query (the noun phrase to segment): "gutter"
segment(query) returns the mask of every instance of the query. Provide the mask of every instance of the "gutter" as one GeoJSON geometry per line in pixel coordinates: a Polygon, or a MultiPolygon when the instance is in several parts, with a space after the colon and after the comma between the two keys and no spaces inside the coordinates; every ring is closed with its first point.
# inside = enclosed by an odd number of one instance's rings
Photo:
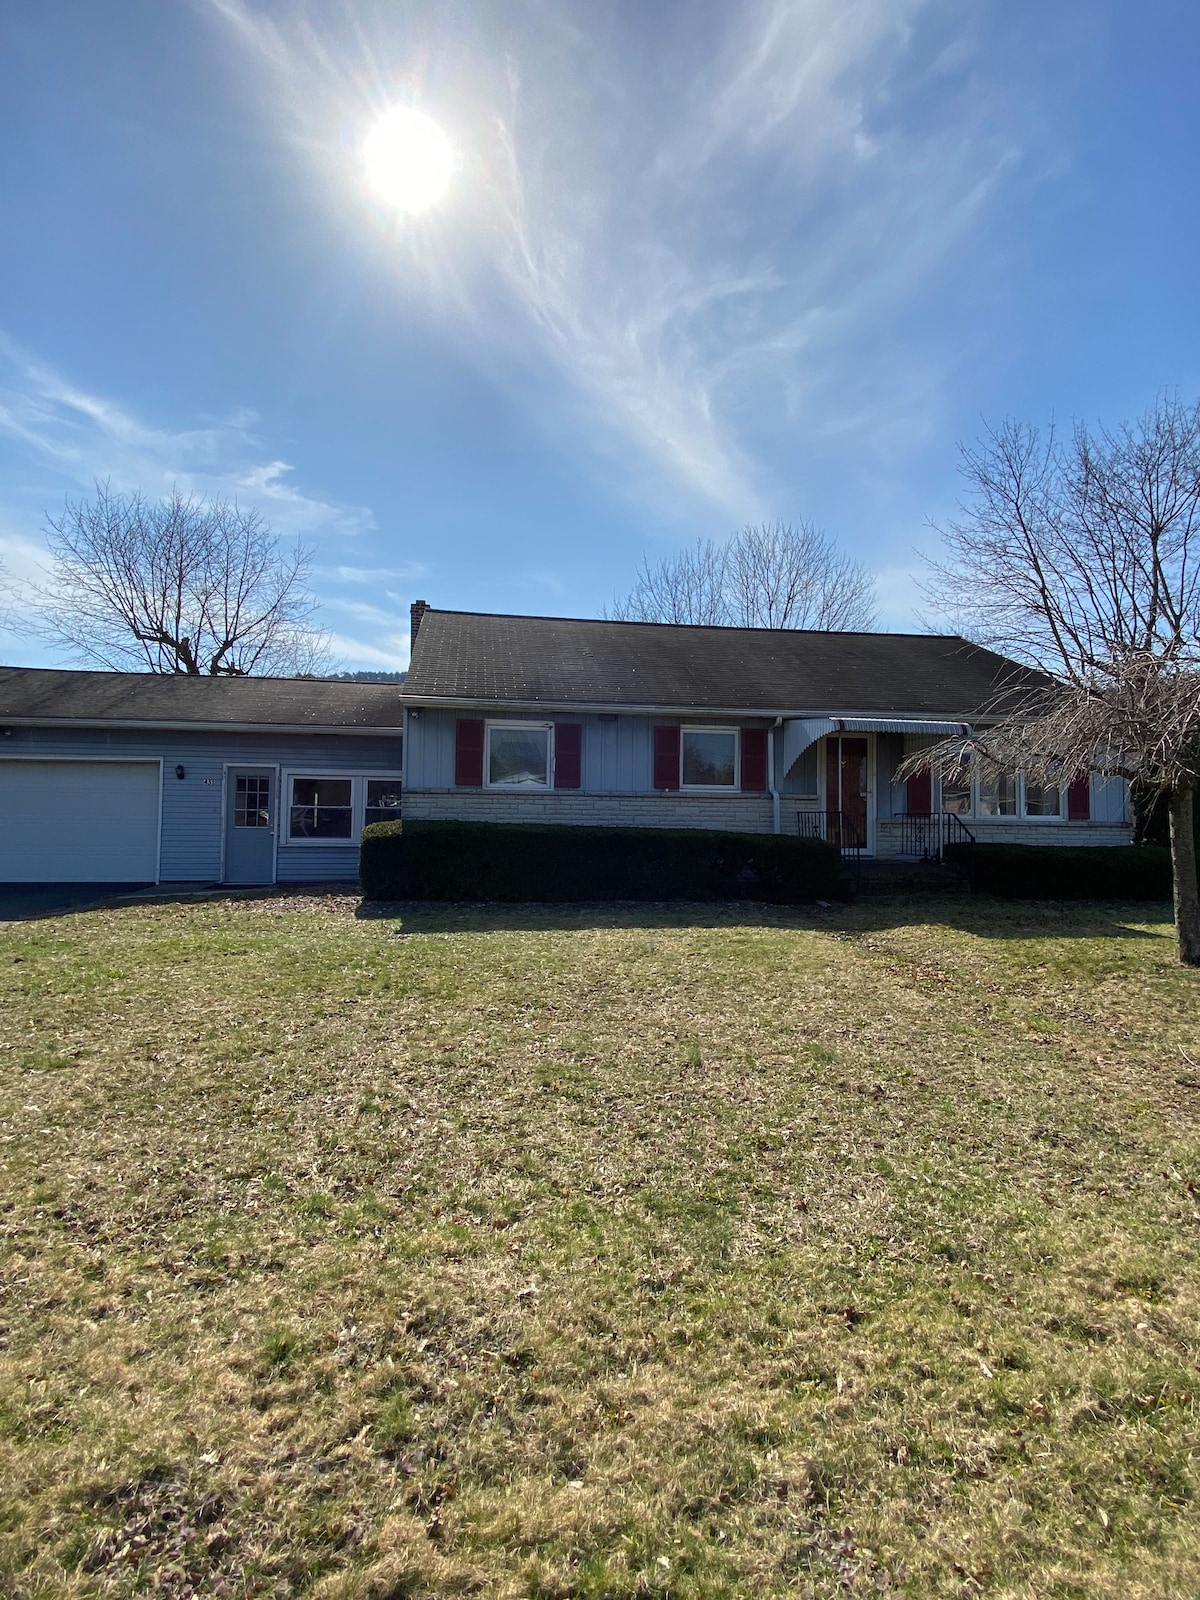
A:
{"type": "Polygon", "coordinates": [[[854,720],[868,719],[965,721],[974,726],[1003,721],[1003,717],[973,713],[963,716],[940,708],[915,710],[874,708],[859,710],[844,710],[835,718],[827,704],[802,708],[693,705],[669,705],[650,703],[548,701],[514,695],[504,700],[464,697],[446,697],[414,698],[403,703],[408,714],[438,710],[472,711],[479,713],[530,711],[571,714],[661,715],[675,717],[713,717],[800,720],[817,717],[854,720]]]}
{"type": "Polygon", "coordinates": [[[776,784],[776,735],[784,720],[783,716],[777,716],[768,732],[768,788],[772,799],[773,833],[777,835],[781,833],[781,796],[776,784]]]}
{"type": "Polygon", "coordinates": [[[61,730],[79,729],[167,731],[174,732],[303,735],[393,736],[402,737],[404,725],[388,726],[294,724],[179,721],[106,718],[20,717],[7,715],[0,709],[0,726],[12,728],[25,727],[61,730]]]}

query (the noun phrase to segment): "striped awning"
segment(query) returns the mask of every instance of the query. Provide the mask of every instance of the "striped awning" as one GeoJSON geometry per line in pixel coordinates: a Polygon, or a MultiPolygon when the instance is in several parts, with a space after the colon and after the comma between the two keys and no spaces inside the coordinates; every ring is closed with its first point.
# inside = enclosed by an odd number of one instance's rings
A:
{"type": "Polygon", "coordinates": [[[966,722],[922,719],[851,717],[827,717],[823,718],[788,719],[783,723],[784,736],[782,770],[789,773],[800,755],[821,737],[844,732],[882,732],[944,736],[969,735],[973,729],[966,722]]]}

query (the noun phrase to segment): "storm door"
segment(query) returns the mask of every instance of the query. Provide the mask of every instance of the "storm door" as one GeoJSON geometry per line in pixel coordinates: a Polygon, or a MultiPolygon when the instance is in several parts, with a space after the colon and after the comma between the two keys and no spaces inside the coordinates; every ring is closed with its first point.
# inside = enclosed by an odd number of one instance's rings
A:
{"type": "Polygon", "coordinates": [[[227,775],[226,797],[225,869],[224,881],[235,884],[272,883],[275,878],[276,775],[274,768],[230,768],[227,775]]]}
{"type": "Polygon", "coordinates": [[[865,737],[831,736],[826,739],[827,837],[842,849],[864,851],[869,849],[868,784],[868,741],[865,737]]]}

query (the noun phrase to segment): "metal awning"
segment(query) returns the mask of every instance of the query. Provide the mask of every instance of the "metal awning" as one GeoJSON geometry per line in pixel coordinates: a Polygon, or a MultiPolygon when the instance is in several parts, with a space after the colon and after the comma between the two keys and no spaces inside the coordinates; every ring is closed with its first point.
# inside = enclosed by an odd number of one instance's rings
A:
{"type": "Polygon", "coordinates": [[[971,725],[961,721],[856,717],[827,717],[823,718],[787,719],[783,724],[784,735],[782,769],[787,774],[803,752],[823,736],[845,732],[883,732],[948,736],[968,736],[972,731],[971,725]]]}

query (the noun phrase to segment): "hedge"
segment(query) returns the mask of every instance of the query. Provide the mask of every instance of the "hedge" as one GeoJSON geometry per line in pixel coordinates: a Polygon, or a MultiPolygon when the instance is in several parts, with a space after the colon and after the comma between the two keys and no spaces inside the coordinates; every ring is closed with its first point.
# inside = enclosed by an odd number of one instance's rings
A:
{"type": "Polygon", "coordinates": [[[706,830],[411,821],[372,824],[362,831],[360,879],[364,895],[371,900],[411,899],[561,902],[606,899],[754,900],[789,903],[837,896],[842,887],[842,865],[838,849],[821,840],[706,830]]]}
{"type": "Polygon", "coordinates": [[[1170,899],[1172,890],[1170,850],[1158,846],[1072,847],[980,843],[948,845],[946,858],[972,875],[974,891],[1008,899],[1170,899]]]}

